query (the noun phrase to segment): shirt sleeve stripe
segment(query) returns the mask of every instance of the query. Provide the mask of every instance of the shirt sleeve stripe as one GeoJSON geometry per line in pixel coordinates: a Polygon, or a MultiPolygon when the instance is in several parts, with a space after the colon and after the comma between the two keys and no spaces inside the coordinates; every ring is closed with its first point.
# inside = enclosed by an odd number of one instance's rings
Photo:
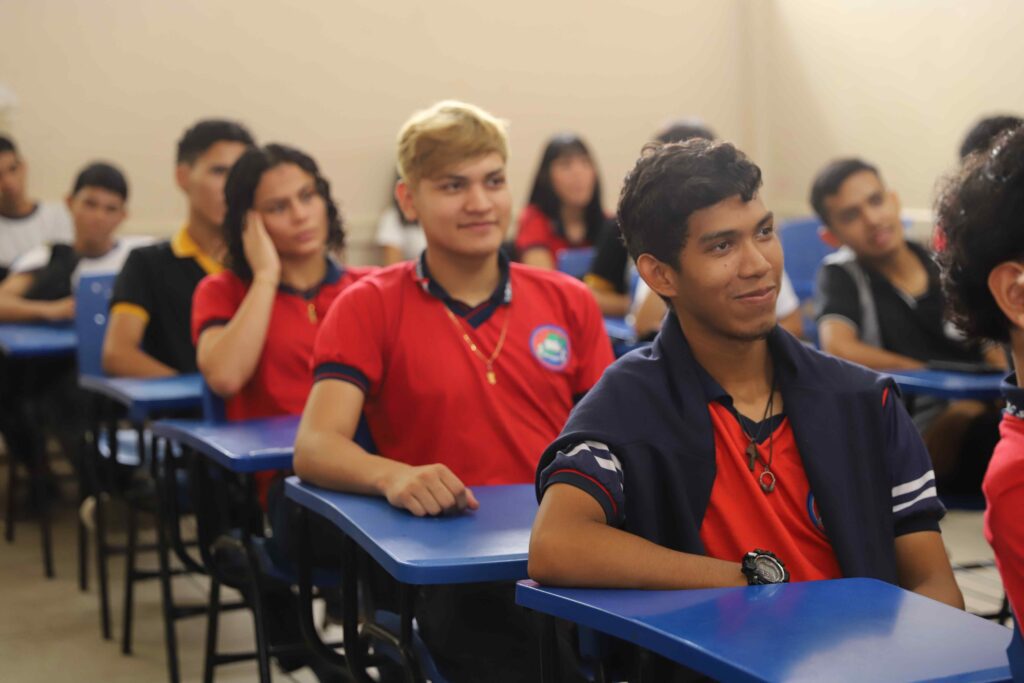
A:
{"type": "Polygon", "coordinates": [[[937,496],[937,491],[933,485],[922,492],[910,501],[893,506],[893,513],[897,513],[914,505],[921,501],[929,498],[933,498],[937,496]]]}
{"type": "Polygon", "coordinates": [[[346,381],[355,385],[361,389],[364,393],[369,393],[369,382],[365,374],[356,368],[338,363],[322,363],[315,368],[314,373],[314,382],[326,379],[332,379],[346,381]]]}
{"type": "Polygon", "coordinates": [[[113,305],[110,310],[111,315],[119,313],[123,313],[135,316],[140,318],[146,323],[148,323],[150,316],[146,309],[136,304],[128,302],[118,302],[113,305]]]}
{"type": "Polygon", "coordinates": [[[596,479],[580,471],[571,469],[559,469],[549,475],[549,481],[557,475],[568,474],[579,476],[589,481],[600,489],[607,497],[611,505],[612,510],[615,516],[618,516],[618,507],[614,499],[608,489],[596,479]]]}
{"type": "Polygon", "coordinates": [[[922,488],[931,481],[935,479],[934,470],[930,470],[915,480],[896,486],[892,488],[892,496],[894,498],[914,492],[922,488]]]}

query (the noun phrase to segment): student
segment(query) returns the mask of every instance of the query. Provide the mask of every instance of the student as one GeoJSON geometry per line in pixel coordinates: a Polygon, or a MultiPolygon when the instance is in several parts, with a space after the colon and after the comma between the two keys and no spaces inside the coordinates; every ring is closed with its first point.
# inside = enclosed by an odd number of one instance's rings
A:
{"type": "MultiPolygon", "coordinates": [[[[989,152],[971,156],[947,183],[939,198],[937,212],[948,241],[941,257],[944,284],[955,320],[970,338],[1010,343],[1016,372],[1008,377],[1002,389],[1007,405],[1000,425],[1001,439],[994,452],[982,485],[986,497],[985,536],[995,553],[996,562],[1014,614],[1021,615],[1024,608],[1024,517],[1020,514],[1024,506],[1024,392],[1021,388],[1024,364],[1024,188],[1024,129],[1018,127],[999,136],[989,152]]],[[[1015,670],[1015,681],[1024,672],[1015,670]]]]}
{"type": "MultiPolygon", "coordinates": [[[[595,255],[589,271],[583,279],[595,296],[604,316],[624,317],[633,307],[632,277],[631,260],[622,239],[618,224],[614,219],[610,219],[603,228],[595,246],[595,255]]],[[[670,122],[661,129],[653,140],[663,143],[680,142],[690,138],[715,139],[713,131],[697,118],[685,118],[670,122]]],[[[664,314],[664,307],[659,313],[664,314]]],[[[657,320],[660,324],[660,315],[657,320]]]]}
{"type": "MultiPolygon", "coordinates": [[[[402,261],[416,259],[426,247],[426,241],[421,227],[414,221],[409,221],[402,213],[395,198],[392,185],[390,205],[381,216],[378,223],[375,241],[381,248],[383,265],[392,265],[402,261]]],[[[399,181],[396,175],[395,182],[399,181]]]]}
{"type": "Polygon", "coordinates": [[[51,242],[65,243],[72,241],[72,222],[65,207],[55,202],[43,202],[31,199],[26,188],[28,165],[19,153],[13,141],[8,137],[0,136],[0,281],[5,278],[11,265],[17,257],[36,246],[51,242]]]}
{"type": "Polygon", "coordinates": [[[944,509],[935,494],[928,455],[889,378],[811,350],[776,327],[775,300],[783,270],[783,257],[771,214],[760,199],[761,170],[729,143],[692,140],[683,143],[649,146],[626,179],[617,212],[626,242],[643,279],[673,308],[653,346],[620,359],[575,409],[560,437],[545,450],[536,474],[540,505],[531,540],[528,571],[533,579],[552,585],[652,589],[708,588],[779,582],[808,580],[863,576],[883,580],[961,608],[963,604],[937,526],[944,509]]]}
{"type": "Polygon", "coordinates": [[[37,246],[21,256],[13,265],[11,275],[0,284],[0,322],[29,321],[33,320],[54,321],[72,319],[74,312],[73,293],[80,275],[95,273],[117,273],[131,249],[149,243],[151,238],[130,236],[115,239],[115,232],[126,216],[127,183],[122,173],[110,164],[97,162],[89,165],[80,172],[66,201],[74,226],[74,240],[70,243],[56,243],[37,246]]]}
{"type": "MultiPolygon", "coordinates": [[[[511,196],[506,181],[507,142],[504,124],[476,106],[446,100],[413,115],[399,134],[397,199],[406,217],[421,222],[428,244],[419,261],[391,266],[354,284],[335,301],[316,341],[315,382],[297,436],[294,465],[301,478],[323,487],[380,496],[418,516],[473,509],[478,505],[470,486],[531,482],[537,455],[562,426],[577,398],[589,390],[613,357],[598,308],[584,285],[565,275],[509,263],[499,250],[510,220],[511,196]],[[380,457],[369,454],[352,441],[360,415],[364,413],[380,457]]],[[[530,620],[514,603],[511,584],[436,587],[421,592],[416,614],[423,638],[448,680],[536,680],[535,652],[529,645],[530,620]]]]}
{"type": "Polygon", "coordinates": [[[559,253],[567,249],[593,246],[606,220],[601,199],[600,183],[591,153],[582,139],[573,134],[562,134],[552,138],[546,145],[530,194],[529,203],[520,216],[515,244],[522,263],[540,268],[555,269],[559,253]]]}
{"type": "MultiPolygon", "coordinates": [[[[192,335],[196,342],[198,367],[212,390],[224,399],[227,419],[238,420],[301,413],[313,381],[310,367],[315,336],[331,302],[342,290],[373,269],[341,267],[328,256],[345,242],[342,222],[328,184],[312,158],[297,149],[273,144],[247,150],[233,166],[225,184],[226,211],[223,228],[228,270],[204,278],[195,291],[192,313],[192,335]]],[[[288,587],[276,586],[265,590],[268,636],[272,644],[301,642],[295,603],[288,587]]],[[[260,472],[256,476],[259,499],[274,521],[286,521],[281,472],[260,472]]],[[[278,662],[290,671],[313,659],[305,657],[287,657],[278,662]]],[[[274,541],[285,541],[284,525],[275,524],[274,541]]]]}
{"type": "MultiPolygon", "coordinates": [[[[938,268],[925,249],[905,239],[898,195],[884,185],[877,168],[859,159],[841,159],[828,164],[817,176],[811,189],[811,203],[826,228],[822,236],[834,246],[847,247],[827,257],[818,275],[815,302],[821,350],[877,370],[917,369],[935,361],[1005,366],[1005,357],[996,345],[984,350],[976,343],[966,343],[960,331],[946,321],[938,268]]],[[[995,424],[994,408],[979,401],[946,401],[922,397],[915,401],[914,417],[933,458],[937,477],[944,486],[977,487],[988,452],[963,454],[964,447],[971,447],[971,434],[987,422],[995,424]]]]}
{"type": "Polygon", "coordinates": [[[224,246],[220,230],[225,211],[224,184],[229,170],[246,149],[254,144],[251,134],[238,123],[221,120],[202,120],[186,131],[178,144],[176,182],[188,200],[188,216],[185,224],[170,240],[135,250],[129,256],[114,286],[110,318],[103,350],[103,366],[105,371],[114,376],[157,377],[196,372],[195,349],[189,334],[193,291],[202,278],[223,270],[220,261],[224,246]]]}

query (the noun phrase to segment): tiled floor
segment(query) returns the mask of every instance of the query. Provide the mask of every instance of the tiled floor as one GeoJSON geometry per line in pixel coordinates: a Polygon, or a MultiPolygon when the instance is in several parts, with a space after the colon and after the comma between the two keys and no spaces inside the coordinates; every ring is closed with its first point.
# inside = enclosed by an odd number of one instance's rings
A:
{"type": "MultiPolygon", "coordinates": [[[[111,582],[115,641],[101,640],[94,580],[88,592],[80,592],[77,584],[75,526],[76,515],[70,489],[56,509],[55,538],[56,579],[43,578],[38,526],[30,519],[19,524],[14,544],[0,546],[0,680],[24,683],[66,681],[125,683],[162,683],[166,676],[159,593],[156,581],[145,582],[137,589],[133,656],[119,654],[122,561],[114,560],[111,582]]],[[[942,525],[953,563],[969,563],[990,560],[992,553],[982,537],[981,512],[952,511],[942,525]]],[[[998,608],[1003,592],[994,567],[956,573],[971,611],[993,611],[998,608]]],[[[177,622],[182,681],[199,681],[201,674],[205,620],[201,617],[177,622]]],[[[220,641],[223,649],[242,650],[252,648],[251,618],[245,610],[221,616],[220,641]]],[[[205,600],[206,584],[202,579],[181,577],[174,580],[175,595],[182,600],[205,600]]],[[[219,668],[216,680],[220,683],[256,680],[254,663],[241,663],[219,668]]],[[[288,676],[275,671],[275,681],[315,681],[315,677],[307,670],[288,676]]],[[[0,491],[4,491],[7,467],[0,467],[0,491]]],[[[147,557],[148,566],[155,566],[155,558],[147,557]]]]}

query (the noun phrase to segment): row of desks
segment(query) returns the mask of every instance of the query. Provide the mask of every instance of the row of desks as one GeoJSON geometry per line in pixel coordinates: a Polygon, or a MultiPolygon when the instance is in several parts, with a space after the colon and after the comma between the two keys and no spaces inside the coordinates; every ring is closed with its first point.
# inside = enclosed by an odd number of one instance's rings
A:
{"type": "MultiPolygon", "coordinates": [[[[635,591],[544,588],[525,580],[529,534],[537,506],[531,485],[476,488],[481,507],[473,513],[442,518],[417,518],[389,505],[386,500],[323,490],[289,477],[285,495],[329,521],[364,549],[401,583],[419,585],[519,579],[516,600],[528,608],[622,638],[714,677],[727,680],[927,680],[985,681],[1010,679],[1005,652],[1010,630],[878,581],[857,579],[749,588],[682,591],[635,591]]],[[[180,442],[232,472],[245,473],[290,467],[298,418],[286,417],[215,425],[193,420],[166,420],[152,423],[153,435],[180,442]]],[[[136,418],[159,410],[198,405],[202,388],[197,375],[148,381],[83,377],[83,385],[123,403],[136,418]]],[[[58,355],[74,351],[74,334],[63,328],[0,325],[0,349],[12,357],[58,355]]],[[[894,375],[907,394],[939,391],[986,392],[985,398],[998,395],[998,377],[922,371],[894,375]]]]}

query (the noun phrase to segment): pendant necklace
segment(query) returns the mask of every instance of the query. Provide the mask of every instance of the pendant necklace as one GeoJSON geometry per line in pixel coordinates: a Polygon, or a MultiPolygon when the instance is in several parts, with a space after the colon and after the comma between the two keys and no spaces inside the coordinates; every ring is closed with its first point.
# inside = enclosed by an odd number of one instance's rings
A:
{"type": "Polygon", "coordinates": [[[485,365],[486,379],[491,386],[496,385],[497,379],[493,366],[501,352],[506,338],[511,312],[507,312],[498,341],[493,352],[490,357],[484,356],[477,345],[469,336],[462,325],[446,305],[442,304],[447,315],[468,347],[471,353],[478,357],[485,365]]]}
{"type": "Polygon", "coordinates": [[[775,386],[775,377],[773,373],[769,396],[762,419],[758,426],[757,434],[753,435],[749,434],[740,420],[741,431],[748,440],[748,444],[745,451],[749,471],[754,472],[756,464],[760,462],[763,468],[757,479],[760,487],[765,494],[771,493],[775,489],[776,479],[770,468],[773,460],[773,445],[774,433],[770,419],[773,414],[775,386]],[[762,432],[767,426],[769,430],[769,452],[767,462],[758,451],[757,445],[761,438],[762,432]]]}

